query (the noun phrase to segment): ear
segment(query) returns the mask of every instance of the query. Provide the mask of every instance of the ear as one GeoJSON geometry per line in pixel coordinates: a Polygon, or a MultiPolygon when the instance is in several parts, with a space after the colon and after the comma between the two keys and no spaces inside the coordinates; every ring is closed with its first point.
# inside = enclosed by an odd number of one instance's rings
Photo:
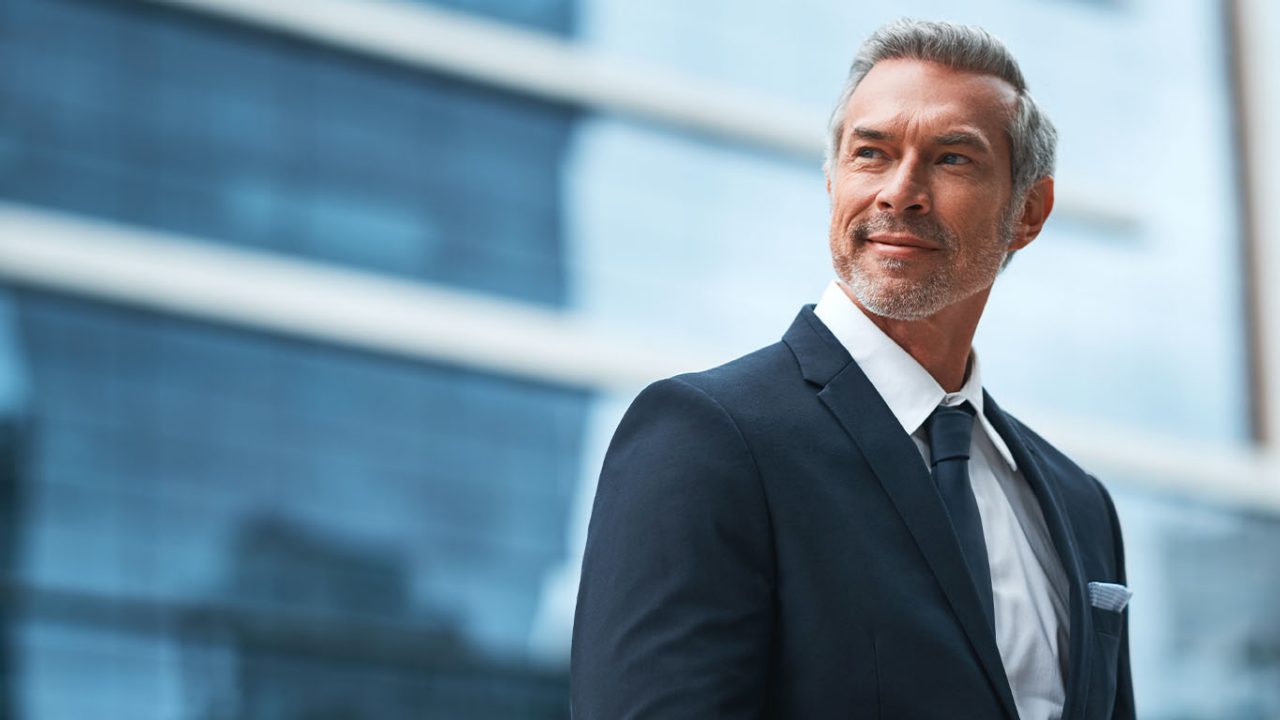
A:
{"type": "Polygon", "coordinates": [[[1020,250],[1029,244],[1038,236],[1049,216],[1054,205],[1054,178],[1047,176],[1037,181],[1028,191],[1014,228],[1014,236],[1010,246],[1010,252],[1020,250]]]}
{"type": "Polygon", "coordinates": [[[823,171],[825,182],[826,193],[830,200],[831,196],[832,190],[831,170],[829,162],[824,162],[823,171]]]}

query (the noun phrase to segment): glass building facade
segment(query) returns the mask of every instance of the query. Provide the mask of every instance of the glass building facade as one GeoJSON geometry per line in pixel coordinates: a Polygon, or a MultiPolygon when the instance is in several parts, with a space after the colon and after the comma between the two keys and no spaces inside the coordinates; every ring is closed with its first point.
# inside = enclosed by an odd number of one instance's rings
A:
{"type": "MultiPolygon", "coordinates": [[[[113,299],[13,273],[1,255],[0,384],[0,717],[129,719],[568,718],[567,651],[580,555],[597,469],[614,426],[645,375],[541,370],[545,347],[511,347],[513,373],[446,353],[402,353],[202,316],[181,305],[113,299]]],[[[440,67],[168,1],[8,0],[0,5],[0,246],[21,240],[5,212],[17,208],[302,267],[355,272],[371,282],[434,289],[513,309],[509,323],[474,330],[509,335],[527,316],[562,319],[602,343],[718,362],[777,339],[801,304],[814,301],[830,276],[821,158],[594,100],[618,88],[579,93],[529,79],[485,81],[440,67]]],[[[1251,380],[1230,34],[1220,2],[986,0],[965,5],[915,0],[880,10],[826,0],[793,2],[566,0],[384,0],[364,7],[449,19],[640,70],[633,77],[689,78],[814,113],[815,148],[854,47],[873,28],[900,15],[978,22],[1008,41],[1061,132],[1058,209],[1042,237],[1001,276],[976,343],[992,394],[1035,427],[1134,430],[1118,436],[1249,449],[1251,380]]],[[[1140,459],[1108,466],[1103,455],[1089,467],[1114,489],[1131,564],[1133,665],[1142,718],[1280,719],[1280,512],[1162,489],[1159,466],[1140,459]]],[[[335,293],[322,310],[340,318],[360,299],[335,293]]],[[[637,103],[661,104],[653,87],[636,84],[637,103]]]]}
{"type": "MultiPolygon", "coordinates": [[[[4,444],[5,717],[56,718],[561,718],[567,716],[565,668],[532,665],[527,646],[545,572],[561,562],[590,393],[443,364],[414,362],[13,286],[3,296],[4,444]]],[[[9,201],[186,237],[556,308],[568,302],[560,173],[576,111],[157,6],[132,3],[20,0],[0,8],[0,195],[9,201]]],[[[497,2],[474,11],[523,20],[544,31],[568,33],[572,7],[559,1],[521,10],[497,2]]]]}

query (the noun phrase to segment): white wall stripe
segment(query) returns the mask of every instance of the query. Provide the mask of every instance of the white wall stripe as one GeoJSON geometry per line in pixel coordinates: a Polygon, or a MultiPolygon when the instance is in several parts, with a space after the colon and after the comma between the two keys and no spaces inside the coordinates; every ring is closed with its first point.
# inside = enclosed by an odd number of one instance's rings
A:
{"type": "MultiPolygon", "coordinates": [[[[724,354],[663,343],[661,338],[638,338],[617,328],[614,335],[583,323],[570,312],[559,312],[256,251],[228,247],[0,202],[0,279],[25,286],[281,335],[429,362],[442,362],[517,377],[625,395],[656,378],[713,365],[725,359],[724,354]]],[[[1096,474],[1141,488],[1280,515],[1280,460],[1242,447],[1201,446],[1181,438],[1158,437],[1132,428],[1100,426],[1095,420],[1074,420],[1023,412],[1032,425],[1096,474]]]]}
{"type": "Polygon", "coordinates": [[[603,331],[589,329],[573,315],[483,295],[470,294],[259,251],[243,250],[0,202],[0,277],[21,284],[73,295],[374,352],[461,366],[583,388],[639,388],[656,377],[714,365],[712,353],[657,351],[658,344],[607,337],[603,331]]]}
{"type": "Polygon", "coordinates": [[[410,66],[553,101],[601,109],[731,138],[792,154],[821,158],[823,116],[768,97],[602,56],[590,48],[546,34],[427,5],[387,0],[308,0],[304,2],[272,2],[261,0],[151,0],[156,3],[177,6],[410,66]]]}

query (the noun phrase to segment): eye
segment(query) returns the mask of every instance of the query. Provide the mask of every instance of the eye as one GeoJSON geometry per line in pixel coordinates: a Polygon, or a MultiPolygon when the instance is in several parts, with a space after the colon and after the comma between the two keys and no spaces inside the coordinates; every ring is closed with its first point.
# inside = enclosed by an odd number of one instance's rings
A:
{"type": "Polygon", "coordinates": [[[941,156],[939,160],[942,164],[955,165],[960,165],[969,164],[971,161],[969,157],[956,153],[946,153],[941,156]]]}
{"type": "Polygon", "coordinates": [[[878,159],[884,157],[884,154],[877,148],[866,146],[855,148],[853,153],[853,157],[859,159],[878,159]]]}

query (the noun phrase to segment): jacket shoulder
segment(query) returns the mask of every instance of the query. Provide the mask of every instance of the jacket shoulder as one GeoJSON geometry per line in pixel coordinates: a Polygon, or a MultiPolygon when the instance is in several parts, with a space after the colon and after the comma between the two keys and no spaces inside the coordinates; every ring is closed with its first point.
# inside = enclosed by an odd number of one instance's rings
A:
{"type": "Polygon", "coordinates": [[[1017,430],[1033,449],[1037,451],[1045,461],[1051,464],[1057,470],[1064,471],[1064,475],[1075,477],[1092,477],[1086,470],[1034,430],[1013,415],[1006,413],[1011,425],[1017,430]]]}
{"type": "Polygon", "coordinates": [[[757,400],[784,392],[797,382],[803,382],[793,352],[782,342],[777,342],[710,369],[677,375],[664,382],[677,382],[697,389],[724,407],[732,414],[743,409],[745,405],[755,405],[757,400]]]}
{"type": "Polygon", "coordinates": [[[1006,414],[1010,421],[1031,447],[1047,465],[1048,469],[1057,480],[1059,490],[1073,500],[1102,513],[1113,527],[1117,524],[1115,507],[1109,492],[1103,483],[1039,434],[1011,415],[1006,414]]]}
{"type": "Polygon", "coordinates": [[[719,387],[728,388],[739,382],[775,377],[781,370],[797,368],[794,356],[785,343],[778,341],[712,368],[694,372],[683,373],[674,377],[694,385],[711,389],[719,387]]]}
{"type": "Polygon", "coordinates": [[[1081,489],[1089,489],[1093,492],[1104,492],[1099,481],[1088,471],[1033,429],[1014,416],[1006,413],[1011,423],[1029,444],[1051,468],[1063,479],[1076,481],[1081,489]]]}

